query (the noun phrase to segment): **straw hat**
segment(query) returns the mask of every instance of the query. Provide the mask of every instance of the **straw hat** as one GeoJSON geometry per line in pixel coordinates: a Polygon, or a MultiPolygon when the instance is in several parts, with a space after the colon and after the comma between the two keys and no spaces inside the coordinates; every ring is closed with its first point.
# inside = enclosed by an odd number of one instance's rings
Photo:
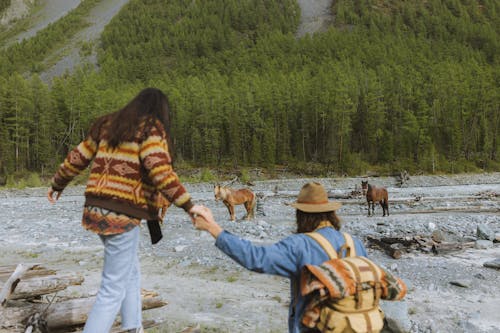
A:
{"type": "Polygon", "coordinates": [[[298,195],[297,201],[290,205],[301,211],[315,213],[334,211],[340,208],[341,204],[340,202],[328,201],[328,196],[326,191],[322,185],[316,182],[311,182],[304,185],[298,195]]]}

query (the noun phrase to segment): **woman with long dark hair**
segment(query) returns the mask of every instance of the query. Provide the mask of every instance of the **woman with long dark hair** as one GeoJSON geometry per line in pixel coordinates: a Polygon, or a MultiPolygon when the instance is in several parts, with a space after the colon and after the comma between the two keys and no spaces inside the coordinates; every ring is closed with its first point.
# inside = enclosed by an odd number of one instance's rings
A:
{"type": "Polygon", "coordinates": [[[142,332],[142,311],[140,289],[140,269],[138,255],[139,227],[141,220],[156,221],[162,218],[166,208],[172,203],[189,213],[193,205],[189,194],[181,183],[172,166],[172,145],[170,141],[170,113],[168,99],[161,90],[154,88],[146,88],[120,110],[97,119],[92,126],[86,139],[70,152],[53,177],[47,196],[50,203],[55,203],[68,183],[91,164],[90,174],[87,183],[82,222],[83,227],[98,234],[104,245],[104,263],[101,285],[94,304],[84,328],[85,333],[108,333],[117,315],[120,310],[122,328],[131,332],[142,332]]]}

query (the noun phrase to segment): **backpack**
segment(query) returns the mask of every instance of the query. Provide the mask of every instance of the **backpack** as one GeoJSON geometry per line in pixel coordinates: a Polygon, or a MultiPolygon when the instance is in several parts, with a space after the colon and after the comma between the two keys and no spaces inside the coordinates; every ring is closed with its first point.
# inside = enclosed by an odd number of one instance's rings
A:
{"type": "Polygon", "coordinates": [[[379,306],[379,300],[400,300],[406,295],[406,286],[403,281],[383,269],[365,257],[357,256],[353,240],[349,234],[343,233],[345,243],[341,248],[340,254],[345,250],[346,256],[340,258],[329,241],[317,232],[306,233],[306,235],[314,239],[325,251],[330,259],[319,265],[306,265],[301,273],[301,280],[300,289],[302,296],[310,298],[302,318],[302,324],[307,327],[318,330],[323,333],[376,333],[381,331],[384,325],[383,321],[384,317],[383,313],[379,306]]]}

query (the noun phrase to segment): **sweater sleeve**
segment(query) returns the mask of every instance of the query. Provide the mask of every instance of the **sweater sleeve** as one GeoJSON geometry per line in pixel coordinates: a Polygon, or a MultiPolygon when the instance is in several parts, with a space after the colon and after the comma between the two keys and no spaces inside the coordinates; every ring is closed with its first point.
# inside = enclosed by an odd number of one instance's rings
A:
{"type": "Polygon", "coordinates": [[[74,177],[81,173],[89,165],[96,153],[97,148],[97,144],[91,136],[89,136],[72,150],[67,156],[56,172],[51,181],[52,189],[56,191],[62,191],[74,177]]]}
{"type": "Polygon", "coordinates": [[[156,189],[162,193],[169,201],[174,203],[178,207],[183,208],[186,212],[190,210],[192,206],[190,195],[180,181],[172,166],[172,161],[168,149],[167,143],[162,133],[157,127],[153,127],[150,132],[148,137],[141,143],[140,150],[140,157],[143,165],[149,177],[156,189]]]}

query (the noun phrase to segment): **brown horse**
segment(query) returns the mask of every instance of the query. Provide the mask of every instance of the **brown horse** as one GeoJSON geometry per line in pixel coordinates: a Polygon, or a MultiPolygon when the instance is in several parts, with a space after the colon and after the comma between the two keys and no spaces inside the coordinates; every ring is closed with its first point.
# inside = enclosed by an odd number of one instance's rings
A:
{"type": "Polygon", "coordinates": [[[230,216],[230,218],[233,222],[235,219],[234,206],[237,205],[244,204],[247,214],[246,218],[249,219],[254,217],[254,212],[256,201],[256,197],[254,193],[250,190],[245,188],[236,190],[230,188],[226,186],[215,185],[214,189],[215,201],[222,200],[228,209],[230,216]]]}
{"type": "Polygon", "coordinates": [[[367,196],[366,197],[368,205],[368,216],[370,216],[370,202],[371,204],[371,215],[374,215],[374,203],[379,202],[383,209],[383,216],[386,216],[386,211],[389,217],[388,194],[386,189],[382,187],[378,188],[369,184],[368,185],[368,181],[361,181],[363,194],[367,196]]]}

